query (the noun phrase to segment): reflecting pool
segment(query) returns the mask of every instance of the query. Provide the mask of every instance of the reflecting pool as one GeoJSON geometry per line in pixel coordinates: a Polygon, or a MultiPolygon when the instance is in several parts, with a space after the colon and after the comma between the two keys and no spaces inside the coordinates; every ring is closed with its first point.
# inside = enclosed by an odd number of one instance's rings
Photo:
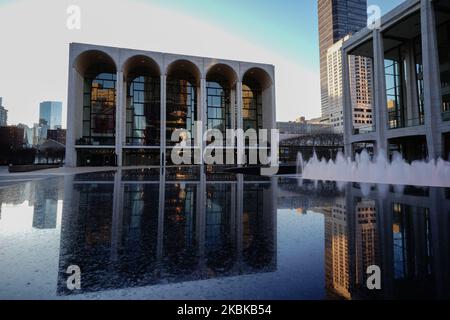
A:
{"type": "Polygon", "coordinates": [[[438,188],[304,181],[286,177],[263,177],[200,172],[199,167],[115,171],[84,174],[5,184],[0,184],[0,299],[320,299],[365,299],[450,298],[450,189],[438,188]],[[367,268],[375,265],[381,269],[381,290],[369,290],[367,268]],[[80,268],[81,289],[70,290],[67,285],[71,274],[66,272],[71,265],[80,268]]]}

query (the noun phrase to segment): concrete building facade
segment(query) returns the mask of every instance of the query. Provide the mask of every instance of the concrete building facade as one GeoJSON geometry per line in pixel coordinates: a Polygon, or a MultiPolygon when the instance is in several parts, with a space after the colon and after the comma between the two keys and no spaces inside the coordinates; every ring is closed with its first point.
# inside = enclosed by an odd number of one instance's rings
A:
{"type": "MultiPolygon", "coordinates": [[[[170,154],[175,143],[171,141],[171,135],[177,129],[184,129],[194,133],[194,121],[201,121],[203,125],[202,131],[209,129],[217,129],[224,133],[226,129],[275,129],[275,78],[273,65],[136,50],[76,43],[70,45],[66,166],[109,165],[127,166],[134,165],[164,165],[170,158],[170,154]]],[[[206,144],[202,143],[199,147],[202,152],[206,144]]]]}
{"type": "Polygon", "coordinates": [[[343,52],[345,146],[346,154],[351,156],[363,147],[371,146],[375,153],[387,152],[386,156],[392,156],[396,151],[401,153],[406,160],[449,158],[450,149],[450,2],[443,0],[407,0],[381,18],[381,27],[373,30],[366,28],[344,43],[343,52]],[[371,132],[359,132],[352,123],[353,117],[350,98],[352,87],[349,69],[349,55],[356,55],[370,58],[373,62],[373,106],[374,126],[371,132]]]}
{"type": "Polygon", "coordinates": [[[321,92],[321,106],[323,122],[329,122],[329,119],[325,116],[329,114],[327,64],[327,50],[334,44],[349,34],[353,34],[364,28],[367,24],[367,0],[318,0],[319,41],[320,51],[320,70],[321,92]]]}

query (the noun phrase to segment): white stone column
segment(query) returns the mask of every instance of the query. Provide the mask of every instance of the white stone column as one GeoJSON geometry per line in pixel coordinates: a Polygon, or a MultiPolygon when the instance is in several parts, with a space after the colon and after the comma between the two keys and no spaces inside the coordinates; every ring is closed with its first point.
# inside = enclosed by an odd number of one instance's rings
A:
{"type": "Polygon", "coordinates": [[[418,93],[416,72],[416,64],[414,52],[414,43],[410,40],[406,46],[406,50],[404,54],[405,58],[406,70],[406,106],[404,106],[406,109],[406,126],[415,126],[419,125],[419,112],[418,93]]]}
{"type": "Polygon", "coordinates": [[[431,0],[421,0],[421,23],[422,45],[423,72],[424,92],[424,103],[425,123],[429,158],[435,159],[442,156],[442,136],[438,130],[438,126],[442,123],[441,107],[442,103],[439,60],[435,15],[434,8],[431,0]]]}
{"type": "Polygon", "coordinates": [[[166,82],[167,76],[164,74],[160,76],[160,163],[161,167],[165,166],[166,160],[165,162],[166,146],[166,82]]]}
{"type": "MultiPolygon", "coordinates": [[[[240,130],[239,129],[243,130],[243,101],[242,82],[238,81],[236,85],[236,94],[237,98],[236,107],[236,129],[240,130]]],[[[245,144],[244,146],[244,141],[240,139],[237,139],[237,157],[240,157],[242,160],[244,156],[244,151],[245,144]]],[[[237,162],[238,166],[243,160],[239,161],[238,159],[237,162]]]]}
{"type": "Polygon", "coordinates": [[[69,70],[68,91],[67,108],[67,133],[66,144],[65,167],[76,167],[76,157],[75,142],[77,138],[77,133],[76,127],[81,125],[82,129],[82,120],[84,119],[78,117],[76,112],[76,108],[83,108],[83,105],[78,105],[78,101],[77,96],[78,90],[77,90],[79,78],[77,77],[78,73],[74,67],[70,67],[69,70]]]}
{"type": "Polygon", "coordinates": [[[342,49],[342,71],[343,79],[342,83],[343,87],[342,97],[343,101],[343,113],[345,126],[344,127],[344,144],[345,154],[347,158],[353,157],[353,152],[352,147],[351,138],[353,134],[353,111],[351,97],[350,71],[349,68],[349,56],[347,50],[342,49]]]}
{"type": "Polygon", "coordinates": [[[115,150],[117,157],[117,165],[122,167],[122,153],[124,124],[125,124],[123,117],[123,111],[125,107],[124,102],[124,79],[122,71],[118,71],[116,77],[116,119],[115,142],[115,150]]]}
{"type": "Polygon", "coordinates": [[[386,82],[384,64],[384,44],[382,35],[379,30],[373,30],[373,41],[374,57],[373,61],[374,67],[374,94],[375,124],[377,140],[376,141],[376,151],[377,155],[382,149],[386,156],[387,154],[387,142],[385,137],[387,125],[387,107],[386,82]]]}
{"type": "Polygon", "coordinates": [[[234,89],[231,89],[230,98],[230,105],[231,123],[231,129],[235,129],[236,127],[236,103],[237,99],[236,92],[236,86],[235,84],[234,89]]]}
{"type": "Polygon", "coordinates": [[[202,164],[204,163],[203,159],[203,155],[205,148],[206,144],[203,140],[203,136],[206,132],[207,128],[207,96],[206,79],[202,78],[200,81],[199,99],[198,100],[199,102],[197,106],[197,113],[198,111],[197,121],[200,121],[202,123],[201,134],[199,138],[201,137],[201,141],[197,141],[199,142],[199,146],[195,146],[200,148],[200,153],[201,157],[200,159],[202,164]]]}

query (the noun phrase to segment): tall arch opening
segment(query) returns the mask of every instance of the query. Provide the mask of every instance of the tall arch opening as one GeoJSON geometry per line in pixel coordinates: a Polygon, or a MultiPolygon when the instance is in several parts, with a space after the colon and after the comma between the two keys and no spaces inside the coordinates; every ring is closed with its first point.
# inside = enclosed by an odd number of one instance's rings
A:
{"type": "Polygon", "coordinates": [[[138,165],[155,165],[159,163],[161,135],[161,86],[160,69],[157,63],[149,57],[141,55],[130,57],[126,62],[123,67],[126,94],[124,122],[125,122],[125,141],[123,163],[125,166],[138,165]]]}
{"type": "Polygon", "coordinates": [[[237,75],[233,69],[229,66],[224,64],[216,64],[210,68],[206,76],[206,100],[207,130],[215,129],[221,131],[225,138],[226,129],[231,129],[236,127],[235,118],[236,90],[237,75]]]}
{"type": "Polygon", "coordinates": [[[244,131],[250,129],[258,130],[264,128],[272,128],[272,124],[273,120],[271,115],[272,103],[272,93],[271,91],[272,81],[267,72],[259,68],[251,68],[244,73],[242,84],[242,88],[243,108],[242,112],[243,120],[243,127],[244,131]]]}
{"type": "Polygon", "coordinates": [[[193,134],[194,124],[198,117],[197,112],[198,100],[200,84],[200,71],[192,62],[185,60],[177,60],[168,66],[166,89],[166,142],[167,146],[172,146],[177,143],[170,140],[173,132],[178,129],[184,129],[193,134]]]}
{"type": "Polygon", "coordinates": [[[95,50],[91,50],[83,53],[76,59],[74,66],[82,83],[80,86],[80,91],[81,99],[77,99],[81,105],[77,104],[77,108],[81,108],[81,113],[78,109],[76,113],[82,118],[80,131],[75,142],[77,146],[85,146],[77,151],[77,161],[79,166],[93,166],[116,165],[116,155],[113,147],[116,141],[116,92],[117,84],[116,73],[117,69],[113,60],[110,56],[103,52],[95,50]],[[103,147],[102,149],[96,148],[90,148],[89,146],[99,146],[103,147]]]}

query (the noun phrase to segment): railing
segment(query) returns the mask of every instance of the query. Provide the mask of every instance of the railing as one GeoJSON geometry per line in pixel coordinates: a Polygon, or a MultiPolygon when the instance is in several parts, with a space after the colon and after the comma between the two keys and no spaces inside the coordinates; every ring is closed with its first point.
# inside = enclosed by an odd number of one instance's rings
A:
{"type": "Polygon", "coordinates": [[[405,119],[399,116],[398,116],[396,112],[389,112],[389,116],[388,127],[390,129],[398,129],[403,128],[420,126],[424,125],[424,116],[420,116],[415,118],[411,118],[405,119]]]}
{"type": "Polygon", "coordinates": [[[79,138],[81,139],[77,139],[75,143],[76,146],[114,146],[115,144],[115,140],[111,142],[111,138],[106,139],[92,138],[79,138]]]}
{"type": "Polygon", "coordinates": [[[356,135],[371,133],[376,131],[375,128],[375,126],[371,125],[369,126],[364,126],[357,128],[353,128],[353,134],[356,135]]]}

